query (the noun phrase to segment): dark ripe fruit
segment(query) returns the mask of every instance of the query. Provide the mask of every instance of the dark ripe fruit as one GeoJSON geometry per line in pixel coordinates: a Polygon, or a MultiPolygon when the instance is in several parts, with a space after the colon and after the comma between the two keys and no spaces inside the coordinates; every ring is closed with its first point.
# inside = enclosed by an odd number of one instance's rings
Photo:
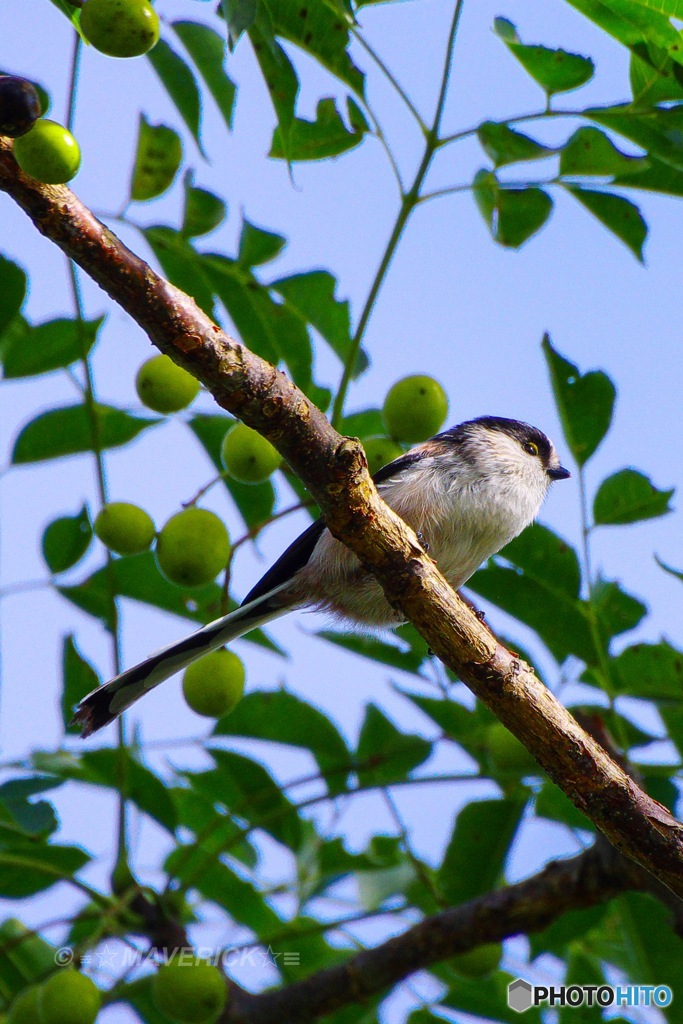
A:
{"type": "Polygon", "coordinates": [[[81,161],[80,149],[76,140],[70,131],[55,121],[40,117],[27,133],[18,138],[14,144],[14,156],[22,171],[40,182],[47,184],[62,184],[71,180],[77,174],[81,161]]]}
{"type": "Polygon", "coordinates": [[[150,3],[145,0],[87,0],[81,9],[80,27],[89,42],[99,51],[110,56],[124,58],[139,56],[146,53],[155,46],[159,38],[159,18],[150,3]]]}
{"type": "Polygon", "coordinates": [[[0,135],[17,138],[28,132],[35,122],[41,115],[41,105],[39,96],[34,86],[28,81],[22,78],[14,76],[0,76],[0,135]]]}

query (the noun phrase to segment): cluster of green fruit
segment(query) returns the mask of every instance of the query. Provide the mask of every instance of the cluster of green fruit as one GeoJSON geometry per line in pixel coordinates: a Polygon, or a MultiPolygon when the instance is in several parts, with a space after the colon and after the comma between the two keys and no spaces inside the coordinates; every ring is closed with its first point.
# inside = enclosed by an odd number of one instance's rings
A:
{"type": "Polygon", "coordinates": [[[43,984],[30,986],[17,996],[11,1006],[7,1019],[7,1024],[94,1024],[101,1005],[101,993],[91,979],[71,968],[59,970],[50,976],[43,984]]]}
{"type": "Polygon", "coordinates": [[[154,1003],[159,1011],[180,1024],[208,1024],[215,1021],[224,1008],[227,998],[226,982],[219,969],[206,961],[186,954],[172,959],[160,967],[154,978],[152,992],[154,1003]]]}
{"type": "MultiPolygon", "coordinates": [[[[42,106],[38,92],[31,82],[18,76],[2,75],[0,79],[0,134],[14,139],[14,156],[21,170],[31,177],[45,184],[65,184],[77,174],[81,163],[80,147],[72,133],[58,122],[42,117],[42,106]]],[[[79,21],[82,34],[99,52],[116,57],[134,57],[146,53],[157,43],[159,36],[159,18],[148,0],[86,0],[81,8],[79,21]]]]}
{"type": "Polygon", "coordinates": [[[363,439],[369,470],[373,475],[386,465],[404,454],[403,444],[414,444],[427,440],[441,429],[448,413],[448,400],[442,385],[432,377],[425,375],[410,375],[396,382],[386,395],[382,410],[382,415],[388,436],[376,436],[363,439]]]}
{"type": "Polygon", "coordinates": [[[41,117],[42,105],[37,89],[30,81],[17,76],[3,75],[0,79],[0,134],[14,139],[14,156],[23,172],[45,184],[62,184],[74,177],[80,166],[81,158],[79,145],[71,132],[55,121],[41,117]]]}

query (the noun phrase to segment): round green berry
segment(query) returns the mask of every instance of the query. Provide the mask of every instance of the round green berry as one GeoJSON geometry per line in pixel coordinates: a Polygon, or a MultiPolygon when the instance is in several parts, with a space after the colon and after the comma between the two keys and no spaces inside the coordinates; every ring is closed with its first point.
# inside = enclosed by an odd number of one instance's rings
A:
{"type": "Polygon", "coordinates": [[[202,1024],[207,1021],[213,1021],[223,1010],[227,997],[226,982],[218,968],[197,958],[181,955],[160,967],[153,980],[152,992],[154,1003],[159,1011],[182,1024],[202,1024]]]}
{"type": "Polygon", "coordinates": [[[412,443],[424,441],[438,432],[444,424],[448,411],[448,400],[442,385],[432,377],[424,375],[412,375],[401,379],[392,386],[386,396],[383,407],[383,417],[389,435],[396,440],[412,443]]]}
{"type": "Polygon", "coordinates": [[[40,987],[38,1002],[38,1019],[41,1024],[94,1024],[101,1004],[101,993],[91,979],[70,968],[57,971],[40,987]]]}
{"type": "Polygon", "coordinates": [[[373,437],[362,440],[363,445],[366,455],[370,474],[374,476],[379,470],[404,454],[403,450],[398,444],[387,437],[373,437]]]}
{"type": "Polygon", "coordinates": [[[55,121],[41,117],[33,125],[28,132],[14,141],[14,156],[21,169],[28,175],[41,182],[48,184],[62,184],[71,180],[79,170],[81,157],[79,145],[70,131],[55,121]]]}
{"type": "Polygon", "coordinates": [[[40,985],[32,985],[21,992],[12,1002],[7,1019],[7,1024],[35,1024],[39,1019],[39,1009],[38,1005],[39,1001],[40,989],[40,985]]]}
{"type": "Polygon", "coordinates": [[[249,484],[262,482],[268,479],[283,461],[276,449],[261,434],[242,423],[237,423],[226,434],[221,447],[221,460],[230,476],[240,482],[249,484]]]}
{"type": "Polygon", "coordinates": [[[80,20],[80,27],[88,41],[99,51],[110,56],[124,58],[135,57],[146,53],[155,46],[159,38],[159,18],[148,0],[87,0],[81,9],[80,20]]]}
{"type": "Polygon", "coordinates": [[[450,959],[449,963],[457,973],[465,977],[475,979],[486,977],[498,969],[503,950],[500,943],[486,943],[450,959]]]}
{"type": "Polygon", "coordinates": [[[143,404],[154,411],[165,414],[177,412],[189,406],[199,392],[201,386],[195,378],[164,353],[148,359],[139,369],[136,378],[136,388],[138,396],[143,404]]]}
{"type": "Polygon", "coordinates": [[[148,550],[156,533],[153,521],[146,511],[134,504],[123,502],[111,502],[102,509],[95,520],[94,529],[96,536],[111,550],[120,555],[131,555],[148,550]]]}
{"type": "Polygon", "coordinates": [[[156,556],[160,570],[168,580],[178,585],[188,587],[200,586],[211,582],[227,563],[230,551],[229,535],[220,517],[207,510],[198,508],[189,508],[172,516],[162,529],[157,539],[156,556]]]}
{"type": "Polygon", "coordinates": [[[28,132],[41,115],[41,103],[38,92],[32,83],[20,77],[7,75],[0,75],[0,134],[8,137],[17,138],[28,132]]]}
{"type": "Polygon", "coordinates": [[[184,673],[182,686],[185,699],[189,707],[197,713],[207,717],[217,718],[227,714],[234,708],[244,694],[245,670],[241,659],[230,650],[218,650],[199,659],[188,667],[184,673]]]}

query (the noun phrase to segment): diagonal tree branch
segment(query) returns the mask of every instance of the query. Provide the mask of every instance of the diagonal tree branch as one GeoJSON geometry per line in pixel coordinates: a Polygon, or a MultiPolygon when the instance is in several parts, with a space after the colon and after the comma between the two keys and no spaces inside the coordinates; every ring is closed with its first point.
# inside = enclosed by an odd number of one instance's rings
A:
{"type": "Polygon", "coordinates": [[[319,410],[278,370],[230,338],[207,317],[189,297],[159,276],[92,215],[66,186],[42,186],[20,172],[13,158],[9,140],[0,139],[0,191],[5,191],[23,208],[39,230],[77,263],[143,328],[155,344],[200,379],[222,406],[265,435],[277,447],[319,503],[330,531],[346,543],[376,576],[389,600],[415,625],[433,650],[531,751],[550,777],[617,848],[679,895],[683,895],[683,828],[665,807],[647,795],[578,724],[524,663],[498,643],[491,632],[452,590],[420,546],[414,533],[381,500],[370,479],[360,442],[339,436],[319,410]]]}

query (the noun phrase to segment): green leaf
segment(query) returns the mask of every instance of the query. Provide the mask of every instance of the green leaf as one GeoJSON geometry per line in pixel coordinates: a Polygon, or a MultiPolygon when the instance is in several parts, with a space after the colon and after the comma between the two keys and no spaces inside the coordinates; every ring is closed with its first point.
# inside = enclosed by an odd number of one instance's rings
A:
{"type": "MultiPolygon", "coordinates": [[[[651,106],[670,100],[683,100],[683,85],[681,81],[680,64],[673,60],[666,50],[657,46],[644,44],[640,49],[640,54],[644,55],[645,59],[632,49],[629,74],[634,106],[644,107],[651,106]]],[[[669,19],[662,19],[668,23],[669,19]]]]}
{"type": "Polygon", "coordinates": [[[486,121],[481,124],[477,131],[477,137],[484,150],[493,161],[496,167],[543,158],[552,155],[555,151],[537,142],[528,136],[510,128],[508,124],[490,121],[486,121]]]}
{"type": "Polygon", "coordinates": [[[186,777],[194,789],[226,807],[234,817],[249,822],[252,827],[262,829],[278,841],[293,850],[297,850],[302,840],[301,822],[295,805],[289,801],[265,767],[253,759],[237,753],[213,748],[210,752],[217,767],[204,772],[186,773],[186,777]]]}
{"type": "Polygon", "coordinates": [[[481,733],[481,724],[477,719],[476,713],[451,699],[441,699],[425,697],[398,689],[401,694],[406,697],[442,729],[446,737],[457,742],[469,753],[478,760],[478,737],[481,733]]]}
{"type": "MultiPolygon", "coordinates": [[[[336,354],[342,362],[346,361],[351,345],[351,333],[349,301],[336,299],[335,293],[337,282],[333,275],[325,270],[307,272],[275,280],[270,283],[269,287],[280,295],[291,309],[307,322],[313,326],[336,354]]],[[[370,364],[365,352],[359,352],[354,376],[358,376],[370,364]]],[[[379,432],[383,430],[381,418],[378,420],[379,432]]]]}
{"type": "Polygon", "coordinates": [[[288,128],[286,139],[283,139],[281,130],[278,126],[274,131],[269,156],[278,159],[285,159],[291,162],[321,160],[337,156],[358,146],[369,130],[369,126],[361,110],[351,97],[347,97],[347,115],[352,128],[348,129],[339,112],[334,98],[322,98],[318,102],[314,121],[294,117],[288,128]]]}
{"type": "Polygon", "coordinates": [[[4,845],[6,840],[11,846],[15,843],[19,832],[23,837],[33,840],[46,837],[58,829],[59,823],[53,806],[47,800],[31,801],[31,797],[62,785],[61,781],[51,776],[35,776],[12,778],[0,785],[0,845],[4,845]]]}
{"type": "Polygon", "coordinates": [[[649,157],[647,170],[640,172],[633,173],[623,177],[619,176],[614,179],[614,184],[630,188],[636,188],[644,190],[662,193],[666,195],[683,196],[683,169],[678,169],[653,157],[649,157]]]}
{"type": "Polygon", "coordinates": [[[458,813],[453,831],[437,876],[440,890],[449,905],[458,905],[498,887],[502,880],[504,867],[510,847],[518,828],[526,801],[517,799],[493,799],[473,802],[467,805],[458,813]]]}
{"type": "Polygon", "coordinates": [[[535,631],[556,659],[561,662],[571,654],[589,663],[594,661],[596,656],[588,621],[580,602],[541,582],[517,571],[492,564],[478,571],[468,582],[467,587],[523,622],[535,631]]]}
{"type": "MultiPolygon", "coordinates": [[[[225,474],[222,481],[230,493],[248,530],[267,522],[273,512],[275,504],[275,493],[273,485],[270,480],[255,485],[239,483],[225,474]]],[[[189,426],[209,456],[218,472],[225,473],[220,457],[221,445],[226,433],[235,421],[225,416],[213,415],[195,415],[189,422],[189,426]]]]}
{"type": "Polygon", "coordinates": [[[511,52],[535,81],[540,85],[549,96],[554,94],[573,90],[585,84],[594,76],[594,65],[591,59],[560,49],[552,49],[539,45],[525,45],[520,42],[514,25],[505,18],[495,18],[493,28],[511,52]]]}
{"type": "Polygon", "coordinates": [[[636,598],[624,591],[616,582],[599,579],[592,589],[592,598],[597,615],[599,628],[604,639],[608,641],[613,637],[636,628],[647,613],[647,607],[636,598]]]}
{"type": "Polygon", "coordinates": [[[581,813],[563,792],[549,780],[544,780],[535,800],[535,812],[538,817],[561,823],[572,829],[576,829],[584,831],[594,831],[595,828],[590,820],[585,815],[581,813]]]}
{"type": "Polygon", "coordinates": [[[221,0],[220,5],[221,14],[225,19],[228,31],[228,43],[231,50],[235,47],[241,35],[253,25],[259,7],[259,0],[221,0]]]}
{"type": "Polygon", "coordinates": [[[9,918],[0,923],[0,948],[4,951],[0,961],[0,1010],[7,1010],[14,997],[31,984],[42,982],[55,968],[55,947],[46,942],[41,936],[30,930],[16,918],[9,918]]]}
{"type": "Polygon", "coordinates": [[[63,779],[123,792],[138,808],[156,821],[172,835],[177,827],[177,819],[174,805],[162,780],[125,749],[102,748],[81,754],[77,757],[60,752],[53,754],[39,753],[33,758],[36,765],[53,773],[63,779]]]}
{"type": "Polygon", "coordinates": [[[295,383],[309,394],[312,383],[312,347],[305,323],[285,304],[275,302],[269,292],[254,276],[251,271],[234,261],[222,256],[213,254],[204,257],[204,265],[216,291],[243,341],[252,351],[276,365],[282,361],[287,366],[295,383]]]}
{"type": "Polygon", "coordinates": [[[360,733],[356,752],[357,772],[360,784],[364,786],[379,786],[403,779],[415,768],[430,756],[432,749],[432,743],[420,736],[401,732],[387,716],[374,704],[370,703],[367,707],[360,733]]]}
{"type": "Polygon", "coordinates": [[[317,763],[331,793],[344,792],[348,785],[348,775],[351,765],[351,754],[340,732],[330,719],[319,708],[284,690],[273,691],[253,691],[244,696],[232,712],[216,723],[214,734],[246,737],[285,744],[310,751],[317,763]]]}
{"type": "Polygon", "coordinates": [[[367,635],[339,632],[328,630],[320,630],[315,635],[346,650],[379,663],[413,674],[420,674],[419,670],[426,657],[426,651],[417,651],[410,648],[400,647],[395,644],[367,635]]]}
{"type": "Polygon", "coordinates": [[[156,424],[160,420],[132,416],[122,410],[109,406],[98,404],[94,408],[97,443],[93,437],[93,428],[85,404],[54,409],[40,415],[23,427],[14,444],[11,460],[14,465],[44,461],[69,455],[122,446],[134,438],[143,430],[156,424]]]}
{"type": "Polygon", "coordinates": [[[187,64],[162,38],[146,55],[195,141],[200,151],[204,155],[200,137],[201,107],[201,95],[194,75],[187,64]]]}
{"type": "Polygon", "coordinates": [[[210,316],[214,316],[214,298],[213,289],[204,269],[201,256],[195,251],[187,237],[180,232],[164,226],[146,227],[142,232],[159,263],[166,277],[175,285],[195,299],[200,308],[210,316]]]}
{"type": "Polygon", "coordinates": [[[683,54],[681,54],[680,35],[665,13],[667,4],[671,5],[671,0],[663,0],[650,3],[645,0],[575,0],[569,0],[569,3],[597,24],[607,33],[631,50],[631,52],[650,59],[650,47],[660,48],[678,63],[683,63],[683,54]]]}
{"type": "Polygon", "coordinates": [[[286,159],[288,159],[290,130],[294,119],[294,113],[299,84],[295,70],[284,50],[268,33],[255,24],[250,29],[249,34],[259,66],[269,93],[277,119],[280,140],[286,159]]]}
{"type": "Polygon", "coordinates": [[[262,7],[269,15],[270,27],[274,34],[295,44],[310,55],[335,76],[348,85],[357,94],[363,96],[364,76],[354,64],[348,51],[350,40],[349,30],[353,22],[351,16],[330,4],[312,2],[307,0],[299,4],[283,3],[278,0],[263,0],[262,7]]]}
{"type": "Polygon", "coordinates": [[[498,553],[499,557],[524,570],[526,574],[553,589],[562,591],[572,598],[579,598],[581,579],[581,571],[578,556],[574,548],[547,527],[537,523],[533,523],[498,553]]]}
{"type": "Polygon", "coordinates": [[[357,436],[363,438],[375,436],[383,436],[386,430],[380,409],[368,409],[346,415],[343,420],[340,428],[342,432],[348,436],[357,436]]]}
{"type": "Polygon", "coordinates": [[[101,680],[98,674],[92,666],[82,655],[76,645],[73,634],[64,637],[62,657],[63,688],[61,702],[62,717],[66,733],[80,735],[81,727],[72,723],[74,708],[85,696],[99,685],[101,680]]]}
{"type": "Polygon", "coordinates": [[[130,198],[134,201],[148,201],[161,195],[170,188],[182,163],[183,151],[181,138],[173,129],[163,124],[151,125],[142,112],[139,117],[136,153],[130,188],[130,198]]]}
{"type": "Polygon", "coordinates": [[[596,128],[586,126],[578,129],[570,138],[561,151],[560,162],[560,174],[567,176],[587,175],[594,176],[605,176],[626,175],[647,169],[649,165],[648,159],[626,155],[616,147],[605,133],[596,128]]]}
{"type": "Polygon", "coordinates": [[[280,255],[286,245],[286,237],[257,227],[244,218],[240,238],[237,262],[244,268],[253,268],[272,261],[280,255]]]}
{"type": "Polygon", "coordinates": [[[626,648],[611,661],[611,677],[618,692],[647,699],[670,699],[679,703],[683,698],[683,653],[664,640],[658,643],[639,643],[626,648]]]}
{"type": "Polygon", "coordinates": [[[92,528],[87,508],[84,504],[79,512],[74,516],[59,517],[48,524],[43,533],[41,545],[43,556],[50,570],[54,574],[62,572],[76,564],[83,556],[89,547],[92,537],[92,528]]]}
{"type": "Polygon", "coordinates": [[[225,909],[233,920],[252,930],[258,935],[278,934],[283,929],[283,921],[270,907],[261,893],[250,883],[225,864],[212,857],[207,857],[200,846],[177,846],[170,854],[164,865],[165,871],[172,877],[199,893],[206,899],[225,909]]]}
{"type": "Polygon", "coordinates": [[[535,187],[519,189],[502,186],[492,172],[481,170],[475,176],[473,183],[473,194],[478,207],[494,240],[505,247],[518,248],[538,231],[546,222],[552,210],[553,204],[552,199],[541,189],[535,187]]]}
{"type": "Polygon", "coordinates": [[[184,178],[184,205],[181,235],[187,239],[202,236],[210,233],[218,227],[224,220],[227,212],[227,207],[223,200],[209,191],[193,185],[192,180],[192,172],[188,171],[184,178]]]}
{"type": "Polygon", "coordinates": [[[529,934],[532,960],[544,952],[552,953],[562,959],[565,957],[568,945],[576,940],[585,941],[590,944],[592,930],[600,925],[607,911],[607,904],[580,910],[572,910],[565,912],[540,932],[529,934]]]}
{"type": "Polygon", "coordinates": [[[225,41],[217,32],[202,23],[191,21],[173,21],[172,27],[187,50],[215,102],[228,129],[232,129],[232,123],[236,91],[236,86],[227,74],[224,64],[225,60],[225,41]]]}
{"type": "MultiPolygon", "coordinates": [[[[627,978],[639,978],[639,984],[657,985],[664,981],[676,993],[683,987],[683,940],[673,931],[670,911],[650,895],[631,893],[619,897],[611,903],[609,917],[593,940],[592,946],[596,954],[614,964],[626,973],[627,978]]],[[[665,1012],[667,1021],[680,1022],[680,1009],[672,1014],[670,1006],[665,1012]]]]}
{"type": "Polygon", "coordinates": [[[647,225],[637,206],[629,200],[615,194],[586,189],[578,186],[565,184],[565,189],[573,196],[608,229],[627,245],[639,261],[643,262],[643,247],[648,231],[647,225]]]}
{"type": "MultiPolygon", "coordinates": [[[[508,985],[512,979],[511,975],[499,971],[484,980],[458,977],[449,982],[449,991],[439,999],[442,1006],[456,1011],[458,1020],[462,1020],[466,1015],[506,1024],[519,1024],[520,1015],[508,1006],[508,985]]],[[[539,1007],[532,1006],[521,1018],[525,1024],[541,1024],[543,1018],[539,1007]]]]}
{"type": "Polygon", "coordinates": [[[631,468],[626,468],[610,476],[602,482],[595,496],[593,507],[595,525],[624,525],[668,514],[672,509],[669,503],[675,489],[659,490],[645,474],[631,468]]]}
{"type": "Polygon", "coordinates": [[[555,400],[562,424],[565,438],[578,465],[584,466],[597,449],[610,427],[616,395],[616,390],[610,378],[603,371],[591,371],[582,375],[578,368],[552,347],[549,336],[545,334],[542,347],[547,363],[555,400]]]}
{"type": "Polygon", "coordinates": [[[679,170],[683,170],[683,106],[657,107],[642,109],[626,105],[605,108],[589,108],[584,112],[585,116],[633,141],[646,150],[650,161],[654,157],[679,170]]]}
{"type": "Polygon", "coordinates": [[[69,879],[91,859],[81,847],[42,844],[28,841],[0,848],[0,895],[12,899],[21,899],[42,892],[61,881],[69,879]]]}
{"type": "Polygon", "coordinates": [[[3,352],[3,335],[6,329],[20,312],[26,295],[27,279],[25,272],[15,263],[0,255],[0,357],[3,352]]]}
{"type": "Polygon", "coordinates": [[[104,322],[104,317],[89,322],[75,319],[59,319],[36,325],[32,325],[19,316],[13,322],[0,342],[0,348],[5,348],[4,360],[4,378],[13,379],[37,375],[66,367],[75,361],[86,357],[95,344],[99,330],[104,322]]]}

